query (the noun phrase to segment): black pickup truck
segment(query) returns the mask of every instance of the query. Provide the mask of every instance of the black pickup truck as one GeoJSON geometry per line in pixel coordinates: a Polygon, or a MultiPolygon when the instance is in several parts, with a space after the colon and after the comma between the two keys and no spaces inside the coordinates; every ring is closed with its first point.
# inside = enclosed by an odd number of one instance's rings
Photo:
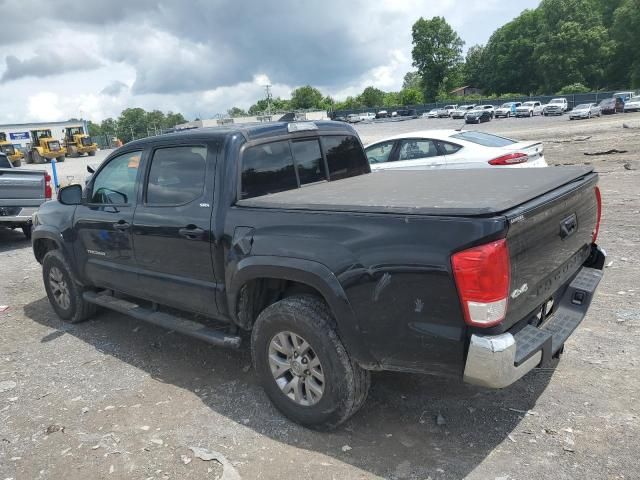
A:
{"type": "Polygon", "coordinates": [[[223,346],[236,347],[249,337],[254,365],[268,396],[285,415],[309,427],[333,428],[355,413],[366,400],[372,370],[404,371],[458,377],[467,382],[493,388],[507,387],[535,367],[554,364],[565,342],[584,317],[603,273],[604,253],[596,246],[601,206],[596,174],[589,168],[371,172],[359,139],[351,126],[337,122],[295,122],[194,130],[131,142],[110,154],[84,187],[73,185],[60,190],[57,201],[48,202],[35,214],[32,242],[36,260],[42,264],[44,284],[52,307],[63,320],[75,322],[87,319],[101,306],[223,346]]]}

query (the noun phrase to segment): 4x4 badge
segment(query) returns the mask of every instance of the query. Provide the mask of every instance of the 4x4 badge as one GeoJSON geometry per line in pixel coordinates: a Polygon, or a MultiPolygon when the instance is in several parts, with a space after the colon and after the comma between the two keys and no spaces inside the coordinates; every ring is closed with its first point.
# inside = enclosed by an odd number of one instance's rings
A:
{"type": "Polygon", "coordinates": [[[526,283],[524,283],[521,287],[514,290],[511,294],[511,298],[515,299],[516,298],[527,291],[528,291],[528,284],[526,283]]]}

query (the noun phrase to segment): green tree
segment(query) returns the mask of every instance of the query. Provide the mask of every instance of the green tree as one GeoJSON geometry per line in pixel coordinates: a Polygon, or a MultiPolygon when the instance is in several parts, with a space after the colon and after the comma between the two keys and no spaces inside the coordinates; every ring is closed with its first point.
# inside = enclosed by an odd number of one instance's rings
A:
{"type": "Polygon", "coordinates": [[[308,85],[300,87],[292,91],[291,96],[291,107],[294,109],[302,109],[321,108],[323,97],[322,93],[318,89],[308,85]]]}
{"type": "Polygon", "coordinates": [[[419,72],[415,71],[410,71],[405,74],[403,81],[402,89],[422,89],[422,78],[419,72]]]}
{"type": "Polygon", "coordinates": [[[412,105],[416,105],[424,103],[424,98],[423,94],[421,90],[417,88],[403,88],[398,94],[399,104],[405,106],[412,105]]]}
{"type": "Polygon", "coordinates": [[[534,52],[534,58],[540,73],[542,90],[548,92],[557,90],[573,83],[583,83],[593,89],[600,88],[603,83],[606,69],[613,51],[614,46],[603,23],[602,15],[597,8],[597,0],[543,0],[538,8],[543,22],[534,52]]]}
{"type": "Polygon", "coordinates": [[[615,54],[614,62],[610,70],[618,79],[618,87],[628,86],[635,88],[640,88],[640,0],[624,0],[619,7],[613,14],[613,23],[611,31],[611,35],[615,42],[614,48],[615,54]]]}
{"type": "Polygon", "coordinates": [[[147,126],[147,112],[141,108],[129,108],[122,111],[118,119],[118,133],[120,138],[126,143],[135,139],[145,137],[148,135],[147,126]]]}
{"type": "Polygon", "coordinates": [[[247,112],[244,110],[238,107],[233,107],[227,111],[227,114],[231,117],[240,117],[247,116],[247,112]]]}
{"type": "Polygon", "coordinates": [[[384,95],[383,102],[383,106],[386,107],[395,107],[401,105],[400,92],[386,92],[384,95]]]}
{"type": "Polygon", "coordinates": [[[100,125],[89,121],[88,124],[88,130],[89,130],[88,134],[91,136],[95,136],[102,135],[103,133],[101,128],[100,125]]]}
{"type": "Polygon", "coordinates": [[[367,107],[375,107],[383,105],[384,96],[385,92],[372,86],[364,88],[363,92],[359,95],[359,99],[362,104],[367,107]]]}
{"type": "Polygon", "coordinates": [[[469,48],[466,55],[463,70],[464,80],[464,84],[480,88],[484,86],[484,74],[485,66],[484,53],[485,47],[481,45],[476,45],[469,48]]]}
{"type": "Polygon", "coordinates": [[[539,70],[533,55],[542,22],[540,12],[536,10],[526,10],[517,18],[501,27],[493,33],[483,52],[484,73],[483,86],[488,92],[500,94],[511,91],[520,91],[528,93],[537,92],[539,88],[539,70]]]}
{"type": "Polygon", "coordinates": [[[419,73],[423,80],[424,96],[427,101],[432,101],[443,88],[447,88],[451,83],[451,73],[457,69],[462,62],[462,48],[464,43],[458,35],[446,21],[443,17],[434,17],[428,20],[421,17],[412,27],[413,48],[412,50],[413,66],[417,68],[419,73]]]}
{"type": "Polygon", "coordinates": [[[582,93],[587,93],[593,90],[586,86],[581,83],[573,83],[575,84],[568,85],[560,89],[557,93],[557,95],[564,95],[582,93]]]}
{"type": "Polygon", "coordinates": [[[163,125],[163,128],[172,128],[180,124],[186,123],[187,121],[184,116],[180,113],[174,113],[170,111],[166,113],[163,125]]]}
{"type": "Polygon", "coordinates": [[[100,125],[100,129],[102,134],[112,136],[117,136],[118,125],[116,120],[110,117],[103,120],[100,125]]]}

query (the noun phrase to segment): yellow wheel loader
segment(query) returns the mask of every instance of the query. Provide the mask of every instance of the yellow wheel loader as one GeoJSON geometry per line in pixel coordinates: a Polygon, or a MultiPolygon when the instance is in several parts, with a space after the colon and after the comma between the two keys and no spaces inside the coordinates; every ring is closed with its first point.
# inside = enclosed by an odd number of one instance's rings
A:
{"type": "Polygon", "coordinates": [[[21,166],[24,153],[20,150],[15,148],[15,147],[11,142],[7,140],[6,133],[4,132],[0,132],[0,151],[4,153],[12,164],[16,167],[21,166]]]}
{"type": "Polygon", "coordinates": [[[40,164],[55,157],[57,162],[64,162],[66,153],[66,149],[62,146],[60,141],[52,138],[51,129],[45,129],[41,130],[30,130],[31,144],[27,156],[27,162],[30,163],[40,164]]]}
{"type": "Polygon", "coordinates": [[[82,126],[78,126],[74,127],[69,127],[65,128],[65,132],[64,145],[67,151],[67,156],[73,157],[77,157],[86,153],[90,156],[95,156],[97,149],[97,144],[92,142],[90,137],[85,133],[82,126]]]}

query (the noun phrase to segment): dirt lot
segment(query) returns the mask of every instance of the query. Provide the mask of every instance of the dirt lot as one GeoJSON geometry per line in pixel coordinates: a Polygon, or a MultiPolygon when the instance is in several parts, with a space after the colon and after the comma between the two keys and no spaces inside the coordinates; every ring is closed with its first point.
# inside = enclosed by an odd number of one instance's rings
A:
{"type": "MultiPolygon", "coordinates": [[[[495,121],[475,128],[524,139],[544,140],[548,162],[555,164],[591,162],[600,173],[605,206],[600,241],[609,254],[606,274],[587,318],[570,340],[557,370],[536,370],[507,390],[492,391],[429,377],[383,373],[375,374],[369,398],[361,412],[334,433],[315,433],[291,423],[274,410],[257,384],[247,351],[227,352],[108,311],[83,324],[65,325],[58,320],[45,298],[40,269],[20,232],[0,230],[0,304],[10,308],[0,315],[0,479],[81,479],[92,478],[161,479],[220,478],[269,479],[273,478],[346,479],[591,479],[638,478],[638,448],[640,441],[640,263],[637,249],[640,242],[640,171],[626,170],[623,163],[637,161],[640,153],[640,129],[622,129],[623,121],[640,128],[640,116],[618,116],[571,123],[566,117],[495,121]],[[228,465],[198,459],[188,447],[203,447],[225,457],[228,465]],[[583,154],[614,149],[629,153],[597,156],[583,154]]],[[[415,120],[404,122],[357,126],[365,142],[404,131],[457,126],[461,123],[447,120],[415,120]]],[[[100,162],[96,159],[70,159],[60,166],[61,179],[83,177],[85,164],[100,162]]]]}

